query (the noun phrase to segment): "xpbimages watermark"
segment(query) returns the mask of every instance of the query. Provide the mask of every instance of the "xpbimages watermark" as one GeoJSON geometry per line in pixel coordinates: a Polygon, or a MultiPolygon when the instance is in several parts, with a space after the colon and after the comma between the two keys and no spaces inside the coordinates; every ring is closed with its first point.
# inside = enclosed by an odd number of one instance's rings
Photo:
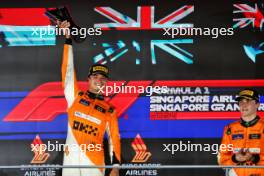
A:
{"type": "Polygon", "coordinates": [[[227,144],[229,145],[221,144],[222,145],[216,144],[201,144],[191,143],[191,141],[179,141],[178,143],[170,144],[163,144],[163,152],[169,152],[173,155],[177,153],[175,152],[211,152],[211,154],[218,154],[219,151],[233,151],[233,144],[227,144]]]}
{"type": "Polygon", "coordinates": [[[163,28],[164,32],[163,35],[165,36],[169,36],[172,38],[174,38],[180,36],[210,36],[215,39],[216,38],[217,38],[220,36],[230,36],[234,35],[234,31],[233,28],[196,28],[192,27],[188,28],[184,27],[179,27],[175,28],[163,28]]]}
{"type": "Polygon", "coordinates": [[[94,143],[86,144],[67,144],[59,143],[57,140],[55,143],[51,143],[49,140],[47,144],[31,144],[31,151],[50,152],[56,151],[59,152],[63,152],[67,151],[72,152],[80,151],[84,152],[89,151],[102,151],[102,145],[100,144],[92,144],[94,143]]]}
{"type": "Polygon", "coordinates": [[[151,96],[154,94],[152,93],[162,94],[166,94],[168,91],[168,87],[166,86],[144,86],[124,85],[122,82],[122,85],[117,85],[115,82],[113,86],[98,86],[99,90],[98,91],[99,94],[104,94],[107,96],[113,94],[121,93],[128,94],[146,94],[146,96],[151,96]]]}
{"type": "Polygon", "coordinates": [[[32,28],[33,33],[32,31],[31,35],[33,36],[42,38],[48,35],[52,36],[54,35],[58,36],[60,35],[64,36],[66,33],[71,35],[74,36],[80,36],[80,38],[86,38],[89,34],[89,36],[98,35],[102,35],[102,31],[101,28],[70,28],[72,29],[66,28],[59,28],[58,25],[54,26],[49,25],[46,27],[36,27],[32,28]]]}

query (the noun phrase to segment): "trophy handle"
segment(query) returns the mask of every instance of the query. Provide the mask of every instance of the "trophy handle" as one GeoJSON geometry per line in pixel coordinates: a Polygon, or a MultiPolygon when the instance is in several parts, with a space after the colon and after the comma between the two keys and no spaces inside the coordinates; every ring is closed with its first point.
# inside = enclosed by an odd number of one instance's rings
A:
{"type": "MultiPolygon", "coordinates": [[[[82,28],[75,24],[75,23],[72,18],[72,17],[69,12],[67,8],[65,7],[62,8],[60,8],[60,10],[62,14],[62,16],[66,18],[70,23],[71,24],[70,29],[75,28],[77,28],[79,30],[82,28]]],[[[71,36],[73,40],[77,43],[82,43],[86,38],[87,37],[82,38],[78,35],[73,35],[75,36],[71,36]]]]}
{"type": "MultiPolygon", "coordinates": [[[[53,10],[48,10],[44,13],[49,19],[55,23],[57,23],[58,19],[60,21],[68,20],[66,21],[70,22],[70,29],[77,28],[78,30],[82,29],[77,25],[75,24],[67,8],[65,7],[60,7],[62,8],[57,8],[53,10]]],[[[79,35],[71,35],[71,37],[76,43],[80,43],[84,41],[86,38],[87,37],[81,38],[81,36],[79,35]]]]}
{"type": "Polygon", "coordinates": [[[45,12],[45,14],[52,22],[57,23],[57,19],[55,18],[56,17],[51,14],[47,12],[45,12]]]}

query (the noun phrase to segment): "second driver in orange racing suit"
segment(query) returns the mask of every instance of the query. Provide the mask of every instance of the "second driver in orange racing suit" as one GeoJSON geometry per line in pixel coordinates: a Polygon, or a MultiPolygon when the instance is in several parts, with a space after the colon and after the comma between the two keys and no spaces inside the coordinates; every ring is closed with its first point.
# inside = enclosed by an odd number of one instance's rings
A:
{"type": "MultiPolygon", "coordinates": [[[[106,85],[109,73],[109,71],[107,67],[103,65],[93,65],[89,71],[88,81],[89,87],[87,92],[83,92],[78,89],[74,68],[72,43],[69,35],[66,34],[66,41],[64,47],[62,69],[62,82],[65,96],[68,106],[68,130],[66,142],[67,148],[64,153],[63,165],[79,165],[102,166],[104,165],[104,152],[103,141],[105,134],[107,135],[109,146],[110,159],[112,164],[119,164],[121,152],[119,131],[117,117],[115,110],[110,104],[105,101],[103,95],[99,93],[102,87],[106,85]]],[[[104,169],[94,168],[90,169],[84,168],[79,169],[73,168],[74,169],[64,168],[62,174],[64,176],[104,176],[104,169]]],[[[70,24],[66,20],[58,25],[62,28],[68,28],[70,24]]],[[[119,176],[118,169],[115,168],[111,170],[110,176],[119,176]]]]}
{"type": "MultiPolygon", "coordinates": [[[[233,148],[233,151],[221,150],[218,156],[218,160],[219,164],[224,165],[245,165],[243,166],[252,165],[257,165],[264,166],[264,119],[261,119],[257,114],[257,110],[259,106],[259,96],[257,91],[249,88],[240,91],[239,95],[236,99],[239,105],[241,117],[241,119],[230,124],[225,127],[222,143],[223,145],[227,146],[231,144],[233,148]]],[[[227,176],[264,176],[264,168],[235,168],[228,171],[227,176]]]]}

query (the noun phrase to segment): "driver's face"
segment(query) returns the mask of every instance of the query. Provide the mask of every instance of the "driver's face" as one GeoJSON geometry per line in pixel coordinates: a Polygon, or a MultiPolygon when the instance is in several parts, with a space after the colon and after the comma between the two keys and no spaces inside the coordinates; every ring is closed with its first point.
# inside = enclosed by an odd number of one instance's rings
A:
{"type": "Polygon", "coordinates": [[[241,99],[239,102],[240,111],[242,119],[244,117],[249,117],[255,114],[256,114],[257,110],[259,106],[259,102],[258,104],[255,100],[241,99]]]}
{"type": "Polygon", "coordinates": [[[108,79],[103,75],[99,74],[93,74],[91,75],[90,75],[88,79],[89,83],[89,91],[90,91],[97,94],[101,94],[103,93],[99,90],[103,90],[101,89],[106,86],[107,82],[108,79]]]}

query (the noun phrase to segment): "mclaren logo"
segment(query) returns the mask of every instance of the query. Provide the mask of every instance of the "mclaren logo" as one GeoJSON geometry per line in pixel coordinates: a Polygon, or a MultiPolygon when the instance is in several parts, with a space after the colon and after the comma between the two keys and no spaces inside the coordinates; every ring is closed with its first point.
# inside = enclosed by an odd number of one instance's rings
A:
{"type": "Polygon", "coordinates": [[[50,156],[50,154],[45,152],[46,150],[46,145],[44,144],[43,143],[39,136],[40,135],[36,135],[36,136],[31,145],[32,151],[34,152],[34,156],[31,162],[33,164],[41,164],[45,163],[50,156]]]}
{"type": "Polygon", "coordinates": [[[142,162],[146,162],[149,158],[151,155],[151,153],[147,151],[147,148],[144,142],[139,134],[137,134],[137,135],[131,145],[132,145],[132,147],[136,153],[136,154],[133,159],[132,162],[138,162],[136,163],[142,162]]]}

